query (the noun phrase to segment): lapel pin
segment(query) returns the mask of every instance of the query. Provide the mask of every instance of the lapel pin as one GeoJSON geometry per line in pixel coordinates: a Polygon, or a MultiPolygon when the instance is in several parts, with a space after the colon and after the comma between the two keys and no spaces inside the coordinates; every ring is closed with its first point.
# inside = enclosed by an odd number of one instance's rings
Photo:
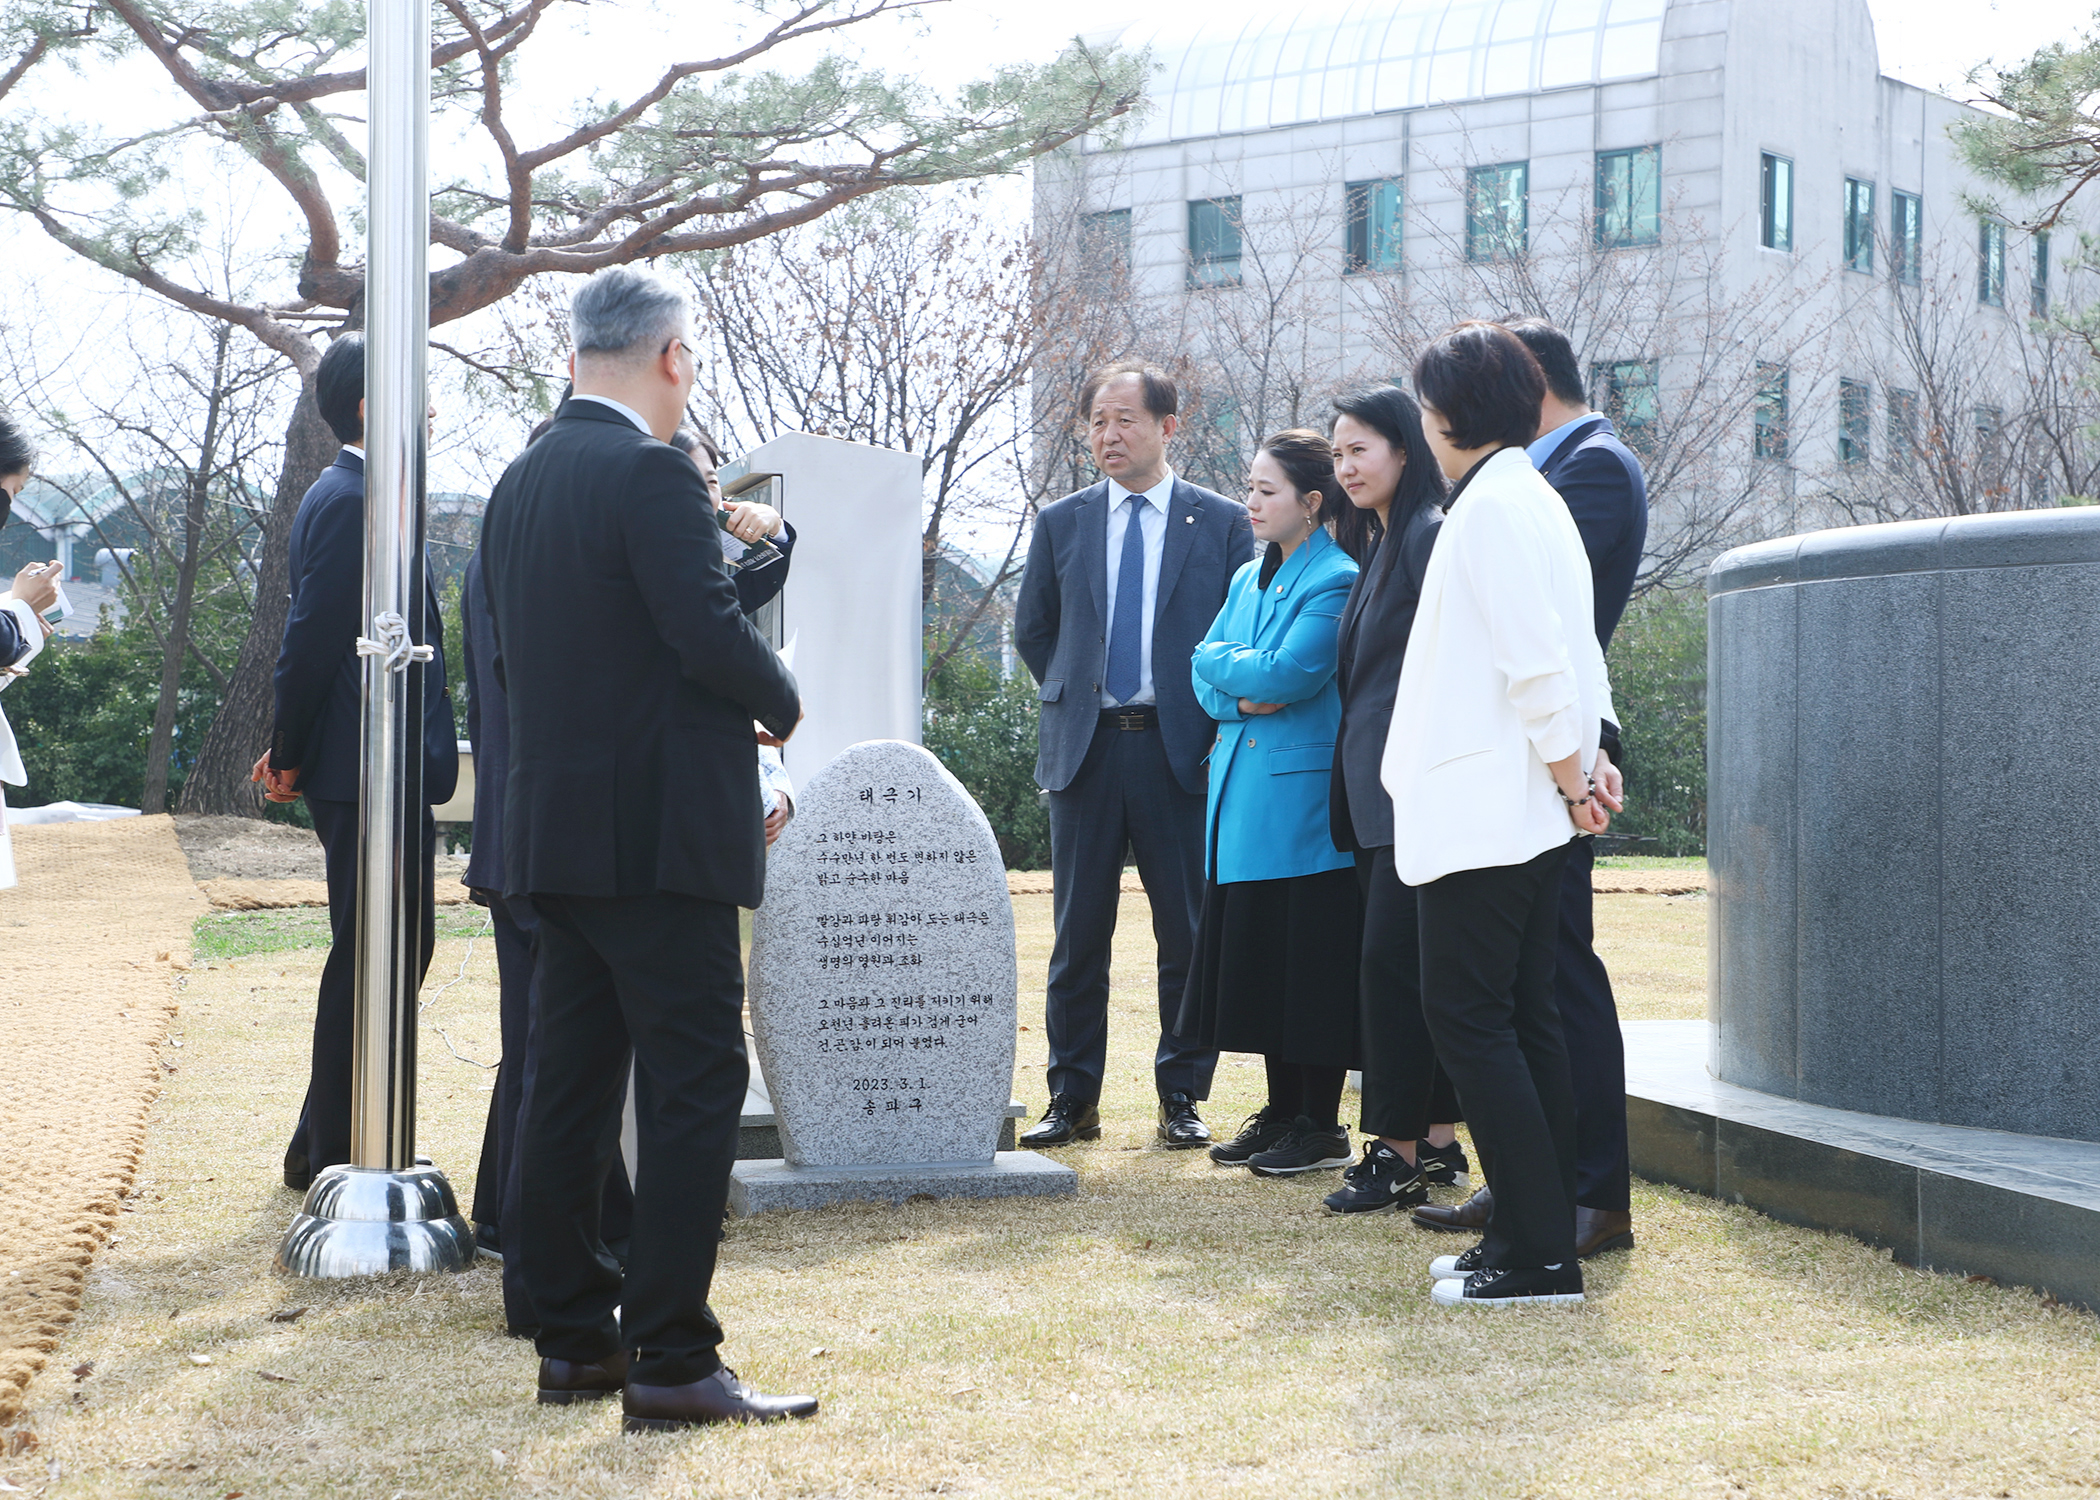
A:
{"type": "Polygon", "coordinates": [[[1186,524],[1194,524],[1196,518],[1192,515],[1186,515],[1184,518],[1186,524]]]}

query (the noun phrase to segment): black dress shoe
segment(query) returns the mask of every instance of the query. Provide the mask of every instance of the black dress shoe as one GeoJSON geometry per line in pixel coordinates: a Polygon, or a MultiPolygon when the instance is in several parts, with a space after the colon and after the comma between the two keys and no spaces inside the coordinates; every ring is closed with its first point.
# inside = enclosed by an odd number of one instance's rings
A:
{"type": "Polygon", "coordinates": [[[1020,1134],[1018,1145],[1025,1148],[1062,1146],[1079,1140],[1099,1139],[1102,1132],[1097,1105],[1082,1102],[1072,1095],[1054,1094],[1039,1124],[1020,1134]]]}
{"type": "Polygon", "coordinates": [[[617,1351],[595,1362],[579,1362],[542,1357],[539,1370],[537,1400],[544,1404],[567,1404],[598,1399],[620,1392],[624,1387],[628,1361],[625,1351],[617,1351]]]}
{"type": "Polygon", "coordinates": [[[503,1258],[499,1234],[496,1226],[492,1224],[476,1224],[474,1239],[478,1255],[487,1257],[500,1264],[503,1258]]]}
{"type": "Polygon", "coordinates": [[[1578,1205],[1576,1212],[1576,1250],[1578,1259],[1586,1259],[1613,1250],[1632,1248],[1635,1244],[1630,1213],[1626,1211],[1600,1210],[1578,1205]]]}
{"type": "Polygon", "coordinates": [[[1423,1227],[1434,1230],[1479,1234],[1486,1229],[1492,1210],[1493,1202],[1490,1189],[1484,1185],[1457,1207],[1425,1204],[1412,1210],[1412,1220],[1423,1227]]]}
{"type": "Polygon", "coordinates": [[[283,1181],[286,1187],[303,1193],[311,1186],[312,1172],[308,1157],[301,1155],[288,1153],[284,1160],[283,1181]]]}
{"type": "Polygon", "coordinates": [[[1200,1118],[1195,1100],[1184,1092],[1172,1092],[1161,1097],[1156,1135],[1160,1144],[1170,1149],[1191,1149],[1210,1145],[1213,1137],[1208,1127],[1200,1118]]]}
{"type": "Polygon", "coordinates": [[[755,1423],[813,1416],[818,1408],[818,1398],[810,1395],[768,1396],[745,1384],[726,1366],[701,1380],[676,1386],[627,1385],[623,1397],[624,1430],[630,1433],[677,1430],[697,1425],[727,1422],[755,1423]]]}

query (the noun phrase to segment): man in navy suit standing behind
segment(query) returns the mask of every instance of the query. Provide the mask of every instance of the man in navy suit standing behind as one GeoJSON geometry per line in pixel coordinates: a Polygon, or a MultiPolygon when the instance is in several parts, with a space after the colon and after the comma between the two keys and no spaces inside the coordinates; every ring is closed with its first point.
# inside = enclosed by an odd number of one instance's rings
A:
{"type": "MultiPolygon", "coordinates": [[[[350,1161],[353,991],[362,742],[362,670],[355,643],[364,632],[364,337],[354,333],[337,338],[319,362],[314,389],[319,411],[344,448],[303,497],[290,534],[290,604],[274,680],[275,710],[271,747],[254,768],[269,800],[286,803],[303,795],[324,848],[332,943],[320,980],[309,1091],[283,1165],[285,1185],[303,1191],[324,1167],[350,1161]]],[[[430,664],[409,666],[410,692],[420,679],[423,695],[422,849],[403,886],[404,921],[417,921],[421,940],[419,982],[434,947],[433,874],[436,831],[428,807],[450,799],[457,780],[457,735],[445,679],[441,612],[426,561],[422,589],[409,622],[411,640],[436,647],[430,664]]]]}
{"type": "MultiPolygon", "coordinates": [[[[1578,837],[1564,866],[1556,950],[1555,1002],[1560,1012],[1576,1099],[1577,1208],[1576,1247],[1580,1259],[1632,1245],[1623,1041],[1608,973],[1594,949],[1592,876],[1594,843],[1578,837]]],[[[1565,332],[1542,318],[1520,318],[1505,324],[1538,359],[1547,383],[1537,436],[1527,449],[1528,458],[1566,503],[1581,535],[1592,568],[1595,627],[1600,646],[1606,648],[1630,598],[1644,550],[1648,516],[1643,470],[1606,415],[1589,409],[1577,357],[1565,332]]],[[[1426,1205],[1413,1211],[1415,1219],[1431,1227],[1479,1231],[1487,1223],[1491,1194],[1485,1187],[1457,1208],[1426,1205]]],[[[1604,724],[1597,779],[1619,794],[1620,729],[1604,724]]]]}
{"type": "Polygon", "coordinates": [[[1110,951],[1126,850],[1133,852],[1151,906],[1158,957],[1160,1035],[1155,1058],[1159,1142],[1174,1149],[1204,1146],[1212,1139],[1196,1107],[1208,1095],[1217,1057],[1175,1034],[1201,903],[1207,756],[1216,727],[1195,700],[1190,659],[1221,608],[1234,572],[1254,555],[1246,508],[1176,477],[1165,453],[1178,424],[1178,390],[1156,367],[1126,362],[1095,372],[1081,389],[1080,406],[1102,482],[1046,506],[1036,522],[1015,613],[1014,646],[1040,684],[1038,783],[1049,790],[1055,935],[1046,995],[1050,1101],[1042,1121],[1021,1136],[1024,1146],[1056,1146],[1101,1135],[1098,1105],[1105,1070],[1110,951]]]}

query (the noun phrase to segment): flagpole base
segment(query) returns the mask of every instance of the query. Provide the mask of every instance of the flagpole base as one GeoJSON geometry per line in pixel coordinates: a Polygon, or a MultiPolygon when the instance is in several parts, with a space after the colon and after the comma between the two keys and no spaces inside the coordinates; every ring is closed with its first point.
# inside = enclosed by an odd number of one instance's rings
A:
{"type": "Polygon", "coordinates": [[[287,1275],[318,1279],[372,1276],[394,1271],[463,1271],[471,1266],[477,1253],[472,1230],[458,1210],[456,1199],[442,1171],[427,1167],[397,1171],[340,1165],[325,1169],[311,1184],[300,1213],[287,1230],[274,1262],[287,1275]]]}

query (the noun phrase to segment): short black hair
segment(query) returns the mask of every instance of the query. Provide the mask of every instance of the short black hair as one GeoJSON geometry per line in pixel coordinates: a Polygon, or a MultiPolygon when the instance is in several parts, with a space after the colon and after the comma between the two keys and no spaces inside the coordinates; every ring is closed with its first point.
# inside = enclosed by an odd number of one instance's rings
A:
{"type": "Polygon", "coordinates": [[[0,478],[30,471],[35,461],[35,451],[22,427],[12,414],[0,407],[0,478]]]}
{"type": "Polygon", "coordinates": [[[1504,324],[1531,352],[1539,364],[1548,388],[1557,399],[1569,405],[1580,406],[1588,403],[1577,357],[1567,333],[1543,317],[1525,316],[1504,320],[1504,324]]]}
{"type": "Polygon", "coordinates": [[[366,395],[364,334],[352,332],[338,337],[323,354],[315,373],[315,398],[321,416],[339,441],[347,445],[363,441],[364,425],[358,406],[366,395]]]}
{"type": "Polygon", "coordinates": [[[1079,408],[1082,418],[1090,418],[1095,401],[1102,388],[1120,377],[1133,374],[1140,379],[1145,407],[1156,418],[1178,414],[1178,388],[1171,376],[1158,366],[1140,361],[1122,361],[1096,369],[1082,385],[1079,396],[1079,408]]]}
{"type": "Polygon", "coordinates": [[[1422,404],[1438,413],[1445,436],[1460,449],[1473,450],[1499,445],[1524,447],[1536,436],[1546,382],[1537,360],[1517,336],[1501,324],[1474,319],[1456,326],[1427,345],[1417,358],[1412,379],[1422,404]]]}
{"type": "Polygon", "coordinates": [[[670,441],[672,446],[689,456],[698,451],[705,452],[712,466],[719,470],[723,462],[723,454],[715,440],[703,429],[689,422],[680,424],[670,441]]]}

